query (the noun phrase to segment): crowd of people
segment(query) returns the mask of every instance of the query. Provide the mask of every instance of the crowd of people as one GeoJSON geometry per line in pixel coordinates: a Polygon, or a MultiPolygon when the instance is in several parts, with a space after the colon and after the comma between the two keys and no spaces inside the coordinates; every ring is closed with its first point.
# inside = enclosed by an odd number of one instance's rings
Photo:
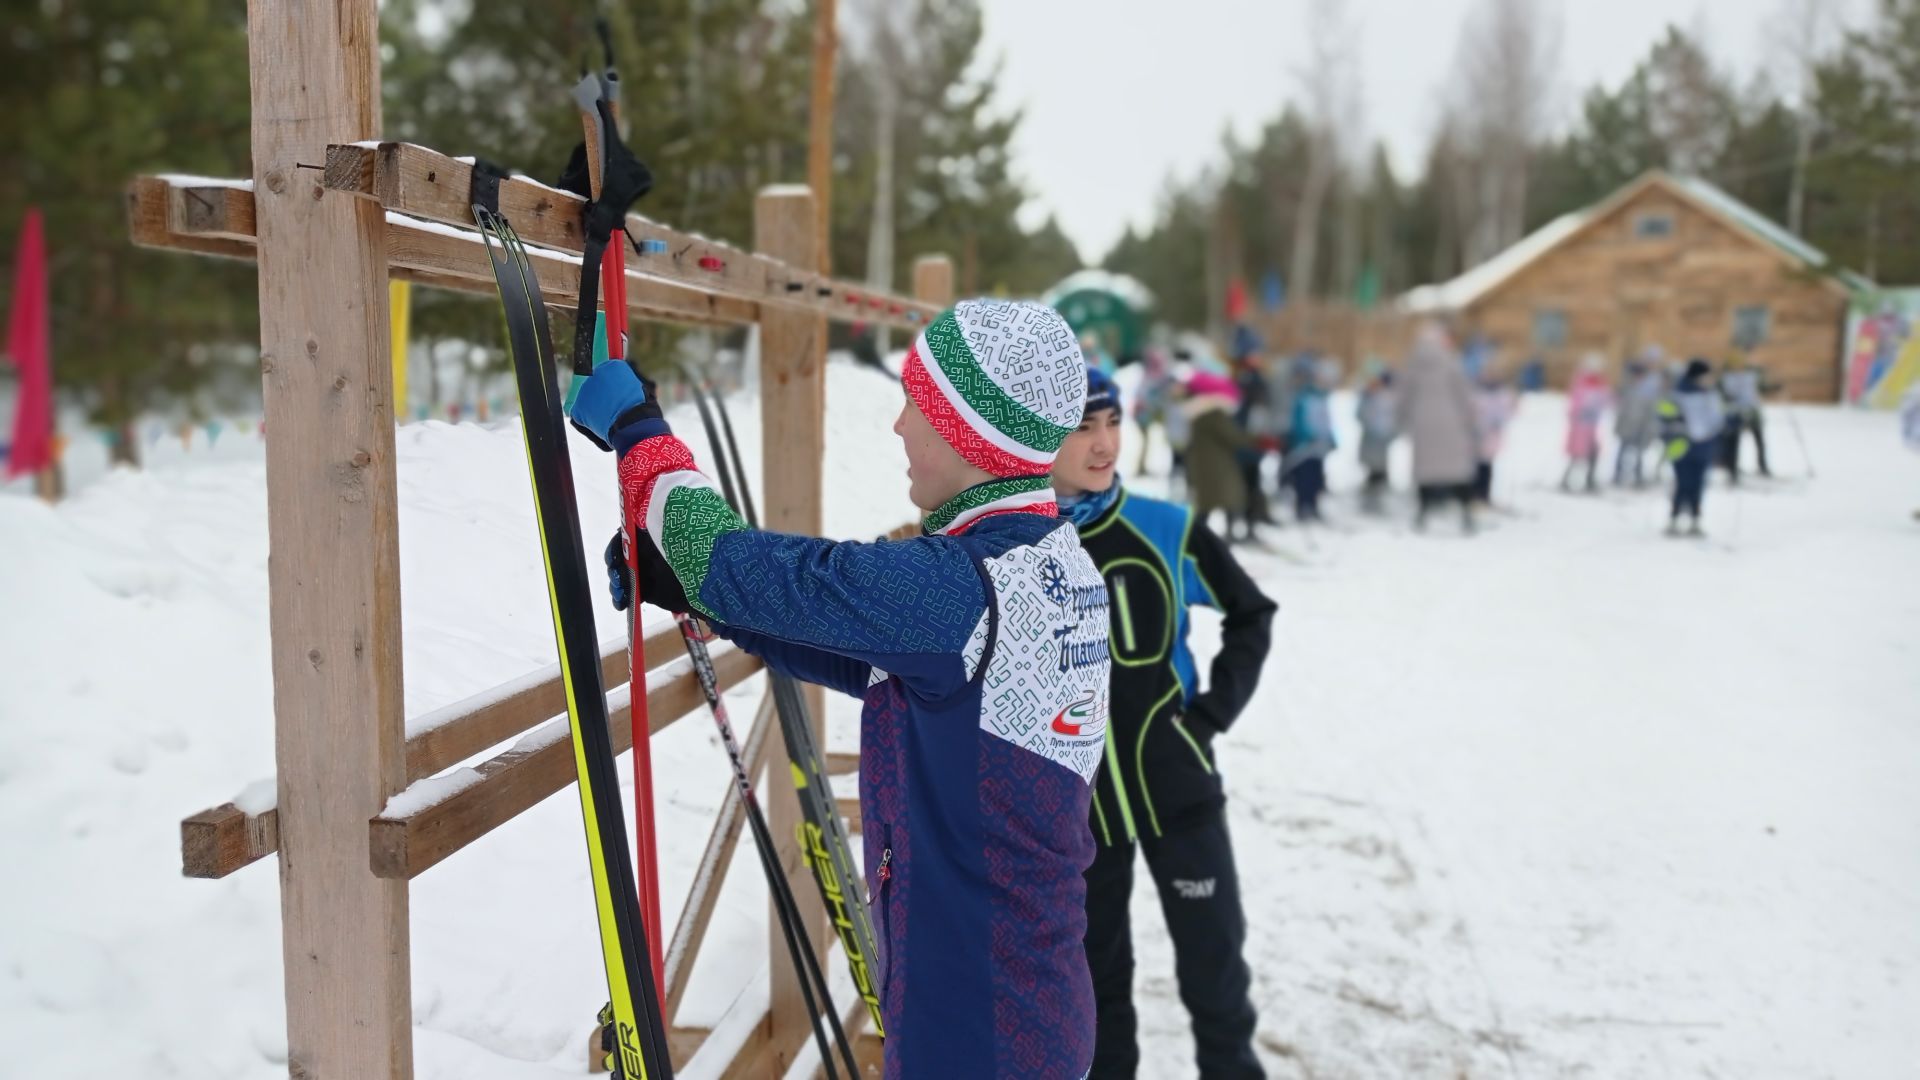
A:
{"type": "MultiPolygon", "coordinates": [[[[1225,365],[1185,352],[1147,351],[1133,413],[1141,434],[1137,470],[1146,471],[1148,435],[1159,426],[1172,450],[1174,488],[1183,487],[1199,521],[1221,518],[1229,542],[1255,539],[1258,527],[1281,524],[1274,505],[1290,501],[1295,523],[1323,523],[1328,460],[1337,448],[1329,396],[1347,376],[1341,361],[1309,352],[1278,360],[1249,347],[1225,365]]],[[[1614,377],[1599,352],[1584,355],[1567,386],[1566,465],[1559,484],[1565,492],[1602,492],[1607,418],[1612,413],[1611,484],[1641,489],[1673,470],[1670,534],[1701,535],[1700,509],[1709,470],[1722,467],[1733,485],[1741,482],[1744,444],[1751,441],[1759,474],[1770,477],[1763,399],[1776,388],[1738,351],[1717,366],[1702,357],[1671,364],[1657,346],[1626,357],[1614,377]]],[[[1400,371],[1370,359],[1357,374],[1358,461],[1365,478],[1359,493],[1362,514],[1385,515],[1391,486],[1388,465],[1392,445],[1404,436],[1411,445],[1415,529],[1424,529],[1435,511],[1456,506],[1464,532],[1475,532],[1477,513],[1493,506],[1494,472],[1517,408],[1519,388],[1475,351],[1458,349],[1444,326],[1436,322],[1420,327],[1400,371]]]]}

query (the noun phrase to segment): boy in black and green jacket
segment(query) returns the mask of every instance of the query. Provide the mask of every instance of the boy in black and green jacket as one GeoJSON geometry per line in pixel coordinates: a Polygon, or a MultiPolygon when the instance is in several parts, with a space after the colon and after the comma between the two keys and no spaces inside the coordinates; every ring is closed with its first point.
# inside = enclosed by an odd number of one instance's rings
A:
{"type": "Polygon", "coordinates": [[[1067,436],[1053,465],[1053,482],[1061,513],[1076,522],[1082,543],[1107,584],[1110,616],[1111,714],[1090,820],[1097,850],[1087,876],[1088,927],[1085,941],[1098,1013],[1092,1080],[1134,1077],[1139,1059],[1131,991],[1134,966],[1128,912],[1137,844],[1155,880],[1175,948],[1180,995],[1191,1016],[1202,1080],[1265,1076],[1252,1048],[1256,1017],[1249,995],[1250,972],[1241,954],[1246,932],[1213,744],[1251,699],[1268,649],[1275,602],[1264,596],[1221,541],[1188,508],[1126,491],[1115,471],[1122,421],[1116,389],[1108,376],[1090,370],[1086,410],[1077,430],[1067,436]],[[1203,688],[1186,641],[1192,604],[1208,605],[1223,612],[1222,645],[1203,688]]]}

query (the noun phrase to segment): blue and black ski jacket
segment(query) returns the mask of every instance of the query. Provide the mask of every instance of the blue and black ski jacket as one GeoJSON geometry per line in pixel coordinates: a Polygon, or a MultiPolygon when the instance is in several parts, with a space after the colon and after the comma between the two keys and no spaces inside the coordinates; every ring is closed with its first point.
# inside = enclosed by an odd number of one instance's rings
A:
{"type": "Polygon", "coordinates": [[[1084,872],[1094,852],[1087,825],[1091,783],[1105,743],[1109,682],[1107,594],[1071,523],[1057,517],[1046,477],[994,481],[968,489],[926,520],[927,535],[899,542],[843,542],[749,530],[696,471],[684,446],[670,436],[643,441],[622,460],[623,489],[694,607],[713,621],[719,633],[786,673],[863,699],[860,777],[864,859],[873,920],[884,952],[876,966],[884,1020],[886,1077],[1081,1079],[1091,1067],[1095,1012],[1084,950],[1084,872]]]}

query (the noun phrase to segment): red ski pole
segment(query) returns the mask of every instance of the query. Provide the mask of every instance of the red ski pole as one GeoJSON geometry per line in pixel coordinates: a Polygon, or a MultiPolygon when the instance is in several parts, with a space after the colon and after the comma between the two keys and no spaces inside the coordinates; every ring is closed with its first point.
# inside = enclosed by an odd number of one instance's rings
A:
{"type": "MultiPolygon", "coordinates": [[[[634,777],[635,874],[652,970],[660,1000],[665,1001],[664,962],[650,745],[650,729],[646,692],[646,667],[638,578],[637,549],[639,523],[623,495],[621,517],[626,559],[635,587],[629,611],[630,708],[634,777]]],[[[609,361],[625,361],[627,350],[628,309],[624,264],[624,233],[617,232],[603,254],[599,269],[609,361]]],[[[605,159],[598,114],[582,113],[591,192],[596,199],[602,195],[605,159]]],[[[601,84],[609,121],[617,123],[617,112],[611,92],[616,83],[610,58],[601,84]]]]}

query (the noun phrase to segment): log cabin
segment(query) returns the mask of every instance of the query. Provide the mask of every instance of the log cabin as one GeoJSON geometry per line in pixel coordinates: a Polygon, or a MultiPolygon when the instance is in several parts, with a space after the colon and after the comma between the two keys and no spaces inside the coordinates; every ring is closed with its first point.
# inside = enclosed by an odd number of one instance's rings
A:
{"type": "Polygon", "coordinates": [[[1478,335],[1490,345],[1492,368],[1511,374],[1536,359],[1543,363],[1549,386],[1563,387],[1585,353],[1598,351],[1615,371],[1624,358],[1656,345],[1670,361],[1699,356],[1718,364],[1740,349],[1790,398],[1807,401],[1838,401],[1842,381],[1844,324],[1852,298],[1873,284],[1832,264],[1820,251],[1705,180],[1656,171],[1645,174],[1598,204],[1557,218],[1489,260],[1449,281],[1412,290],[1397,305],[1399,315],[1449,317],[1462,335],[1478,335]]]}

